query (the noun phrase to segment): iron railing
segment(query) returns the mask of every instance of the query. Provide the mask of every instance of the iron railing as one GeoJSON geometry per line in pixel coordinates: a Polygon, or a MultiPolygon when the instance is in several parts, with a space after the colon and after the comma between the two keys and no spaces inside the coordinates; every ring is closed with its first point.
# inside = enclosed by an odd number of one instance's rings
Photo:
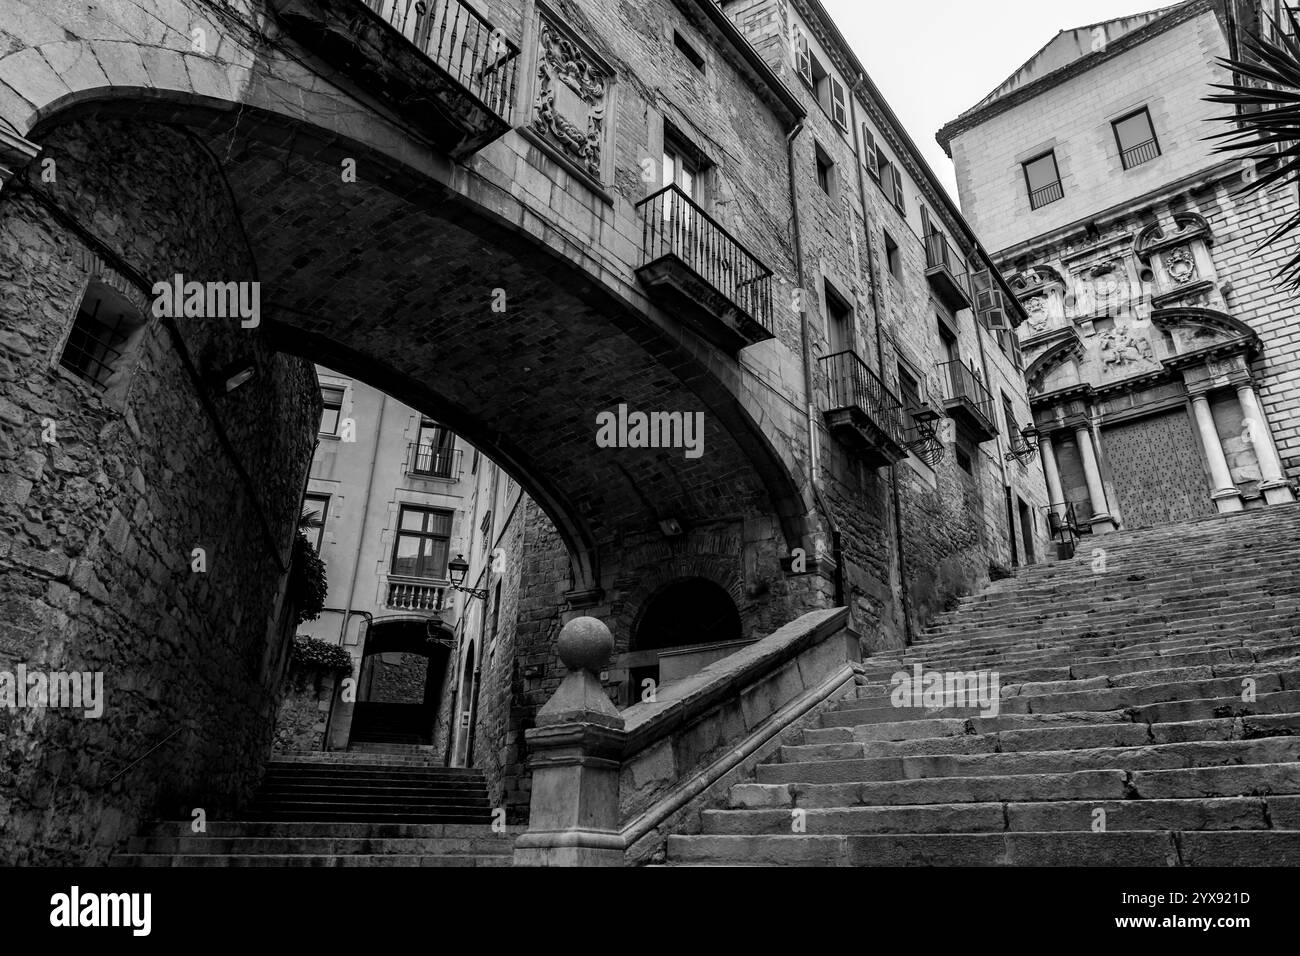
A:
{"type": "Polygon", "coordinates": [[[771,271],[675,184],[664,188],[638,204],[643,216],[643,250],[645,265],[673,256],[736,307],[768,331],[772,331],[771,271]]]}
{"type": "Polygon", "coordinates": [[[506,121],[514,99],[520,49],[488,21],[462,0],[359,0],[367,7],[399,32],[439,67],[501,119],[506,121]]]}
{"type": "Polygon", "coordinates": [[[1150,161],[1160,155],[1158,144],[1155,138],[1120,152],[1121,153],[1123,168],[1127,170],[1150,161]]]}
{"type": "Polygon", "coordinates": [[[857,408],[867,414],[877,427],[898,445],[905,445],[902,403],[856,353],[848,350],[823,357],[820,361],[828,376],[829,384],[829,406],[826,411],[857,408]]]}
{"type": "Polygon", "coordinates": [[[429,444],[409,443],[407,447],[407,473],[413,476],[451,480],[459,477],[462,450],[429,444]]]}
{"type": "Polygon", "coordinates": [[[446,582],[434,582],[397,576],[389,574],[387,582],[387,593],[385,603],[386,608],[413,611],[435,611],[444,609],[449,588],[446,582]]]}
{"type": "Polygon", "coordinates": [[[1045,186],[1030,192],[1030,200],[1031,208],[1035,210],[1063,198],[1063,184],[1058,180],[1045,186]]]}
{"type": "Polygon", "coordinates": [[[972,404],[996,432],[994,416],[994,404],[992,396],[979,377],[974,371],[960,361],[952,361],[938,365],[943,391],[944,402],[962,401],[972,404]]]}

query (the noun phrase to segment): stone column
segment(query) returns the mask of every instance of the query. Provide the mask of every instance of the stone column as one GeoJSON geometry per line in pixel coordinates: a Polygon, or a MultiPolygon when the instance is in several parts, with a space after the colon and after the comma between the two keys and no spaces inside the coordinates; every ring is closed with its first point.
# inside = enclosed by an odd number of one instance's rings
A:
{"type": "Polygon", "coordinates": [[[1234,483],[1220,440],[1208,399],[1208,392],[1202,391],[1191,395],[1198,432],[1210,466],[1213,487],[1211,496],[1219,513],[1237,512],[1243,509],[1240,493],[1234,483]]]}
{"type": "Polygon", "coordinates": [[[1065,498],[1054,447],[1051,435],[1044,432],[1040,439],[1040,448],[1045,475],[1050,498],[1049,503],[1063,520],[1066,515],[1065,498]]]}
{"type": "Polygon", "coordinates": [[[1104,534],[1115,530],[1115,523],[1109,508],[1093,442],[1091,429],[1088,423],[1082,422],[1075,426],[1075,433],[1083,465],[1093,511],[1092,526],[1094,533],[1104,534]]]}
{"type": "Polygon", "coordinates": [[[565,623],[558,640],[557,652],[569,671],[551,699],[537,713],[536,726],[525,734],[532,773],[529,829],[515,841],[514,862],[518,866],[621,866],[624,862],[624,843],[620,832],[619,785],[622,752],[626,739],[623,719],[607,697],[597,674],[610,658],[614,644],[608,628],[600,621],[586,616],[565,623]]]}
{"type": "Polygon", "coordinates": [[[1285,476],[1279,455],[1271,435],[1271,429],[1256,391],[1251,382],[1247,381],[1237,384],[1238,395],[1244,418],[1250,422],[1248,429],[1261,470],[1261,488],[1268,504],[1288,503],[1295,500],[1293,491],[1285,476]]]}

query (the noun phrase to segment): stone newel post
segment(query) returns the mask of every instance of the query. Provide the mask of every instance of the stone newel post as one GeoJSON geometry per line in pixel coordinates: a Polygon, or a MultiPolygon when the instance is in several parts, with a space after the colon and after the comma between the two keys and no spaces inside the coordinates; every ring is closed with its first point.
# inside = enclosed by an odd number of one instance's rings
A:
{"type": "Polygon", "coordinates": [[[597,675],[613,653],[613,638],[605,624],[593,618],[576,618],[565,625],[558,640],[558,654],[569,671],[552,698],[537,712],[536,727],[526,733],[532,776],[529,829],[515,842],[514,863],[518,866],[618,866],[624,863],[624,845],[620,834],[619,777],[625,735],[623,719],[607,697],[597,675]]]}

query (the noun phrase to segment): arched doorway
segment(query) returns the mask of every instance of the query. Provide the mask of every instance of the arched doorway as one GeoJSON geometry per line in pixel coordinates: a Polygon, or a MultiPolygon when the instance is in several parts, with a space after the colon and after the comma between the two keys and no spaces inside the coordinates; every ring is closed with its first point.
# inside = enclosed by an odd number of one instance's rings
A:
{"type": "Polygon", "coordinates": [[[734,601],[724,588],[707,578],[691,577],[676,580],[664,586],[650,597],[634,626],[628,654],[620,656],[618,663],[627,673],[625,703],[631,704],[644,699],[647,692],[696,672],[711,663],[729,655],[745,642],[741,617],[734,601]]]}
{"type": "Polygon", "coordinates": [[[432,641],[428,622],[421,620],[375,621],[368,632],[357,684],[357,698],[353,712],[349,744],[431,744],[450,653],[445,645],[432,641]]]}

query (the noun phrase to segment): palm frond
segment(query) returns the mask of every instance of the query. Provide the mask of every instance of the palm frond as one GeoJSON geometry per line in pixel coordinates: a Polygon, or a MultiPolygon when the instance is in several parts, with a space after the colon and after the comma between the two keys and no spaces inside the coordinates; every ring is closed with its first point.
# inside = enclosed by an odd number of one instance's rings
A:
{"type": "MultiPolygon", "coordinates": [[[[1233,154],[1254,165],[1258,175],[1248,177],[1238,196],[1253,195],[1300,184],[1300,17],[1289,8],[1283,8],[1291,29],[1289,33],[1278,30],[1275,20],[1271,38],[1251,36],[1242,44],[1247,56],[1241,59],[1219,59],[1220,65],[1233,72],[1234,82],[1210,84],[1216,92],[1202,98],[1207,102],[1234,108],[1231,114],[1211,117],[1208,121],[1229,124],[1229,128],[1203,137],[1205,141],[1214,143],[1214,154],[1233,154]]],[[[1288,217],[1260,244],[1260,250],[1273,247],[1300,231],[1300,213],[1288,217]]],[[[1300,294],[1300,252],[1285,264],[1278,276],[1279,282],[1300,294]]]]}

